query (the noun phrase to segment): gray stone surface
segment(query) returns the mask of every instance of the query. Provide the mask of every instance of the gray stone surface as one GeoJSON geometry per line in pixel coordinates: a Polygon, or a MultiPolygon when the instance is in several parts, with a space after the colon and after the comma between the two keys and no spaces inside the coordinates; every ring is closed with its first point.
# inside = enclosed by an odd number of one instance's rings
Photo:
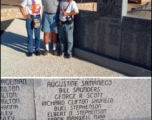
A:
{"type": "Polygon", "coordinates": [[[60,78],[56,79],[51,78],[49,79],[35,79],[35,92],[36,116],[36,120],[52,120],[54,118],[59,118],[56,120],[77,120],[71,118],[82,117],[79,120],[151,120],[151,78],[120,78],[121,79],[113,78],[109,79],[105,78],[60,78]]]}
{"type": "Polygon", "coordinates": [[[151,19],[151,9],[152,11],[151,6],[152,3],[151,2],[147,2],[147,3],[141,6],[134,9],[135,10],[128,11],[128,15],[135,16],[142,18],[146,18],[151,19]]]}
{"type": "Polygon", "coordinates": [[[125,61],[133,63],[137,65],[139,65],[148,69],[151,70],[151,20],[149,19],[145,19],[141,18],[129,17],[127,16],[123,18],[123,22],[122,39],[121,56],[120,55],[121,60],[125,60],[125,61]]]}
{"type": "Polygon", "coordinates": [[[33,83],[34,81],[31,79],[1,79],[1,120],[35,120],[35,113],[34,102],[33,83]]]}
{"type": "Polygon", "coordinates": [[[75,17],[75,36],[74,35],[75,41],[75,46],[79,48],[81,48],[105,55],[115,58],[119,58],[120,52],[121,31],[121,27],[122,17],[123,16],[127,14],[127,1],[125,0],[119,0],[115,1],[105,0],[105,2],[101,0],[98,0],[97,11],[97,12],[84,11],[80,11],[80,14],[75,17]]]}
{"type": "MultiPolygon", "coordinates": [[[[74,49],[75,55],[78,56],[78,57],[83,59],[89,61],[98,65],[100,65],[106,68],[110,68],[111,69],[125,74],[131,76],[137,76],[144,77],[142,76],[148,77],[146,76],[151,76],[151,71],[143,68],[139,67],[129,64],[115,60],[104,57],[94,54],[91,53],[86,51],[75,48],[74,49]]],[[[131,59],[126,59],[129,61],[131,61],[131,59]]],[[[144,59],[146,58],[141,58],[144,59]]],[[[146,62],[149,63],[151,62],[146,62]]]]}
{"type": "MultiPolygon", "coordinates": [[[[147,69],[149,73],[147,74],[151,73],[151,19],[145,19],[133,16],[126,16],[126,11],[127,5],[125,0],[116,0],[118,1],[112,0],[114,1],[108,0],[98,0],[98,10],[97,12],[85,11],[80,11],[79,15],[75,16],[75,27],[74,34],[75,42],[74,40],[75,49],[81,49],[77,51],[84,51],[82,55],[80,52],[76,53],[75,54],[81,58],[83,58],[92,62],[105,66],[109,66],[108,68],[114,69],[119,71],[119,70],[129,74],[140,75],[146,75],[144,69],[147,69]],[[100,57],[96,57],[94,56],[98,56],[105,57],[112,59],[119,60],[120,64],[109,65],[106,64],[103,59],[96,59],[100,57]],[[133,67],[135,66],[139,67],[138,71],[132,72],[137,67],[133,67]],[[122,61],[123,66],[117,67],[117,65],[119,66],[122,61]],[[90,54],[95,54],[92,57],[89,57],[90,54]],[[128,69],[123,69],[124,65],[127,67],[124,67],[128,69]],[[132,64],[127,66],[126,65],[128,64],[132,64]],[[88,52],[87,56],[85,53],[87,53],[88,52]],[[140,73],[144,73],[145,74],[140,74],[140,73]],[[143,70],[141,69],[139,68],[143,68],[143,70]]],[[[145,10],[149,10],[151,8],[150,3],[148,3],[143,6],[140,7],[141,10],[145,8],[145,10]]],[[[136,8],[137,10],[140,8],[136,8]]],[[[133,10],[132,13],[134,12],[133,10]]],[[[140,12],[142,11],[137,11],[140,12]]],[[[151,15],[146,15],[149,16],[151,15]]]]}

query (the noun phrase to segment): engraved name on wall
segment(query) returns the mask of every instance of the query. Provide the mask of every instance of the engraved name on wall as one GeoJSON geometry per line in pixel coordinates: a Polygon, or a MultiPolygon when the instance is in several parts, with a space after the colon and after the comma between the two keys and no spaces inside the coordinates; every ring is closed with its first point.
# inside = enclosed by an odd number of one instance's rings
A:
{"type": "Polygon", "coordinates": [[[19,79],[2,79],[1,82],[1,120],[35,120],[34,112],[34,105],[33,88],[33,80],[19,79]]]}
{"type": "Polygon", "coordinates": [[[76,47],[84,49],[90,51],[98,53],[104,55],[116,58],[119,58],[120,53],[121,33],[121,26],[122,16],[126,15],[127,13],[127,5],[126,7],[127,1],[117,0],[98,0],[98,4],[97,8],[98,8],[97,12],[89,11],[80,11],[79,15],[75,17],[75,32],[74,30],[75,45],[76,47]]]}
{"type": "Polygon", "coordinates": [[[150,100],[147,96],[150,95],[150,80],[145,80],[143,83],[143,80],[127,80],[123,79],[119,80],[110,79],[90,78],[79,78],[81,79],[71,78],[72,79],[66,78],[68,79],[57,79],[35,80],[35,90],[36,98],[35,96],[36,108],[36,114],[37,120],[94,120],[121,119],[128,118],[126,119],[139,118],[143,118],[150,117],[150,111],[149,113],[150,108],[149,104],[150,100]],[[143,95],[145,101],[141,100],[141,95],[143,95]],[[144,104],[144,109],[138,109],[144,104]],[[138,101],[135,100],[138,99],[138,101]],[[146,91],[146,95],[145,94],[146,91]]]}

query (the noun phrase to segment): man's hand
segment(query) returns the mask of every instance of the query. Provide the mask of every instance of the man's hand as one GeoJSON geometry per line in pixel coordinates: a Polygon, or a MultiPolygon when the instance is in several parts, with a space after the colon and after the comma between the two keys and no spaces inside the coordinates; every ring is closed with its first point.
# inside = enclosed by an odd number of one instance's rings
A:
{"type": "Polygon", "coordinates": [[[63,16],[69,16],[78,14],[78,12],[73,11],[69,13],[68,14],[65,10],[63,13],[63,16]]]}
{"type": "Polygon", "coordinates": [[[68,14],[65,10],[63,13],[63,16],[68,16],[68,14]]]}
{"type": "Polygon", "coordinates": [[[25,9],[26,8],[24,8],[20,5],[19,7],[20,11],[25,18],[31,18],[31,15],[30,14],[26,14],[25,9]]]}
{"type": "Polygon", "coordinates": [[[22,15],[26,18],[31,18],[31,15],[30,14],[29,14],[22,15]]]}

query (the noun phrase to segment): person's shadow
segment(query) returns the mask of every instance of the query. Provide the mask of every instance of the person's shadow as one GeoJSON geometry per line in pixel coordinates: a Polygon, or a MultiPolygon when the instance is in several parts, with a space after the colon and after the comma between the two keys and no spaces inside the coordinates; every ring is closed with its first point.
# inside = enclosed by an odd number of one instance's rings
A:
{"type": "MultiPolygon", "coordinates": [[[[27,55],[27,51],[28,53],[27,48],[27,37],[17,34],[10,32],[4,32],[1,36],[1,45],[3,45],[18,51],[24,53],[26,54],[24,55],[27,55]]],[[[44,44],[42,40],[40,42],[40,50],[41,54],[43,50],[44,51],[42,48],[44,48],[44,44]]],[[[33,50],[35,47],[35,41],[33,38],[33,50]]]]}
{"type": "MultiPolygon", "coordinates": [[[[26,56],[28,56],[27,45],[27,36],[23,36],[19,34],[11,33],[13,32],[8,32],[4,31],[2,35],[1,33],[1,45],[4,45],[13,49],[17,51],[25,53],[26,56]]],[[[41,39],[40,40],[40,49],[41,55],[45,55],[43,54],[45,50],[45,48],[44,41],[41,39]]],[[[52,51],[53,45],[52,40],[49,44],[50,49],[50,53],[53,54],[53,49],[52,51]]],[[[60,44],[58,41],[57,46],[57,50],[60,56],[61,52],[60,48],[60,44]]],[[[35,48],[35,40],[34,38],[36,37],[33,37],[33,51],[35,48]]]]}

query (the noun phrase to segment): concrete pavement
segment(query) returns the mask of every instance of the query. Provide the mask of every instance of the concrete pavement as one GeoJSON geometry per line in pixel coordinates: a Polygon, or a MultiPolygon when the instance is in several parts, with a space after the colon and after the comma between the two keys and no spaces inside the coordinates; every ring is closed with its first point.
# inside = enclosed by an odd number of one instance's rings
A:
{"type": "MultiPolygon", "coordinates": [[[[37,56],[33,55],[32,57],[27,57],[26,55],[27,51],[26,47],[27,45],[26,41],[26,37],[25,20],[15,19],[8,27],[2,35],[1,38],[1,77],[126,77],[126,75],[111,70],[94,64],[75,57],[68,59],[50,54],[46,56],[40,55],[42,56],[37,56]]],[[[45,50],[44,49],[43,38],[43,34],[41,31],[41,51],[45,50]]]]}

